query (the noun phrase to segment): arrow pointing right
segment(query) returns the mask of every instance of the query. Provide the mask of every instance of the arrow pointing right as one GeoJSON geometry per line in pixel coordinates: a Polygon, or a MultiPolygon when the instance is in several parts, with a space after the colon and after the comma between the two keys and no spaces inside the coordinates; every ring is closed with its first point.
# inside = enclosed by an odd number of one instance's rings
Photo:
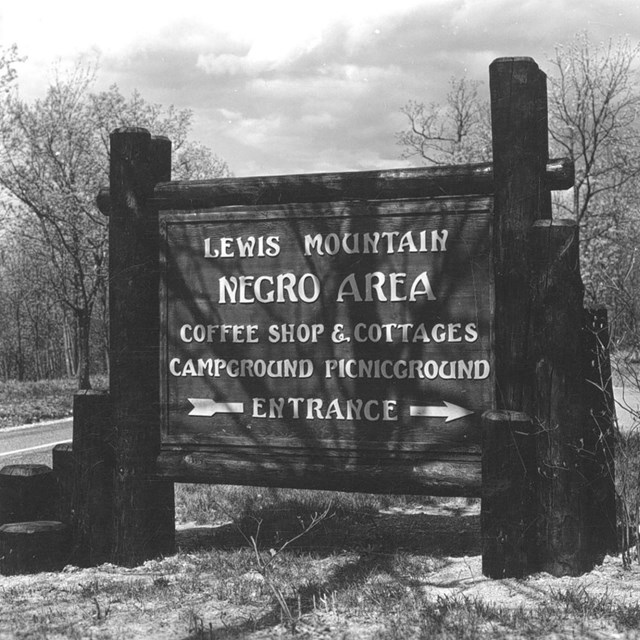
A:
{"type": "Polygon", "coordinates": [[[443,401],[445,406],[410,406],[410,416],[417,417],[423,417],[446,418],[445,423],[453,421],[474,413],[474,412],[449,402],[443,401]]]}
{"type": "Polygon", "coordinates": [[[216,402],[210,399],[188,398],[189,402],[193,405],[193,408],[188,415],[209,417],[213,416],[217,413],[243,413],[244,409],[243,403],[236,403],[216,402]]]}

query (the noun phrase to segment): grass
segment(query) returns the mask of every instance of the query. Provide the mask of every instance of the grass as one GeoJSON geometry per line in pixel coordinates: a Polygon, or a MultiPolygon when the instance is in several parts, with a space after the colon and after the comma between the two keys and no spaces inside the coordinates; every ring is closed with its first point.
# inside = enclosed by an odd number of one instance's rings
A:
{"type": "MultiPolygon", "coordinates": [[[[529,638],[533,639],[552,634],[556,637],[604,637],[629,630],[637,630],[637,606],[620,605],[606,597],[591,596],[579,587],[577,596],[582,606],[576,610],[567,607],[565,601],[553,592],[535,607],[518,607],[514,608],[463,596],[440,596],[434,601],[416,599],[410,606],[409,602],[399,607],[400,611],[393,613],[377,637],[382,638],[406,638],[408,629],[410,637],[471,639],[482,638],[529,638]],[[601,631],[603,635],[592,635],[595,630],[601,631]]],[[[569,590],[563,594],[573,602],[574,594],[569,590]]]]}
{"type": "MultiPolygon", "coordinates": [[[[12,381],[0,382],[0,429],[13,426],[66,417],[71,415],[72,409],[73,395],[77,389],[77,381],[73,379],[56,379],[30,382],[22,382],[12,381]]],[[[92,381],[96,389],[104,389],[107,385],[106,376],[94,376],[92,381]]]]}
{"type": "Polygon", "coordinates": [[[441,582],[440,594],[429,587],[434,572],[452,564],[451,558],[399,553],[390,554],[344,551],[329,556],[292,550],[280,559],[273,576],[296,617],[298,633],[293,637],[282,625],[280,614],[268,585],[256,573],[252,552],[247,548],[183,551],[167,559],[149,562],[142,568],[126,570],[108,565],[100,569],[67,571],[57,577],[55,590],[41,575],[9,587],[1,581],[0,637],[71,638],[95,637],[109,640],[152,637],[207,638],[269,638],[274,637],[403,639],[408,638],[471,639],[610,637],[633,637],[640,624],[640,604],[620,601],[617,595],[593,590],[584,582],[576,585],[545,588],[542,583],[509,581],[513,589],[535,593],[527,603],[515,605],[461,592],[463,588],[441,582]],[[13,636],[1,634],[11,628],[20,631],[13,636]]]}
{"type": "MultiPolygon", "coordinates": [[[[176,518],[178,523],[213,524],[221,524],[233,519],[241,521],[247,518],[260,519],[271,516],[276,512],[280,512],[283,516],[302,513],[309,514],[323,510],[330,501],[334,501],[334,512],[341,515],[348,513],[357,513],[361,515],[375,514],[384,509],[394,508],[409,509],[442,502],[435,498],[427,496],[402,496],[331,492],[327,491],[285,490],[281,489],[224,485],[176,484],[176,518]]],[[[472,502],[478,501],[462,499],[447,499],[448,504],[472,502]]]]}

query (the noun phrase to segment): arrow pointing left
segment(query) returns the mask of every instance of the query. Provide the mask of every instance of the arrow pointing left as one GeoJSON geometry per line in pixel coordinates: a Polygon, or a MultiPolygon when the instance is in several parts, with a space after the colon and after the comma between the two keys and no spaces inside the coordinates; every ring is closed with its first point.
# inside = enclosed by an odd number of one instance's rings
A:
{"type": "Polygon", "coordinates": [[[198,416],[211,417],[218,413],[244,413],[244,408],[243,403],[238,403],[216,402],[210,399],[188,398],[189,402],[193,405],[193,408],[188,415],[193,416],[198,416]]]}

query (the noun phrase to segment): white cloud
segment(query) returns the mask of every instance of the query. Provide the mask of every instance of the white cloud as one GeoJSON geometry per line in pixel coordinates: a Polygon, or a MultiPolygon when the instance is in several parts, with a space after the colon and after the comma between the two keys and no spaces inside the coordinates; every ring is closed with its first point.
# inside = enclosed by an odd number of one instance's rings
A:
{"type": "Polygon", "coordinates": [[[39,4],[37,12],[28,0],[8,3],[0,11],[0,39],[5,43],[16,41],[29,62],[19,68],[20,91],[26,98],[41,94],[46,85],[46,74],[58,57],[64,62],[89,48],[103,54],[99,84],[117,82],[126,93],[137,87],[150,100],[194,110],[195,135],[228,160],[236,174],[332,170],[402,165],[393,134],[405,125],[399,109],[408,100],[441,101],[447,90],[450,76],[465,74],[488,83],[488,65],[497,56],[532,55],[546,71],[545,54],[553,52],[553,45],[588,27],[596,39],[633,29],[632,37],[640,37],[640,4],[626,0],[556,1],[552,16],[543,0],[390,0],[302,2],[298,0],[238,1],[183,0],[150,12],[142,3],[114,0],[98,17],[93,4],[67,0],[39,4]]]}
{"type": "Polygon", "coordinates": [[[263,60],[253,60],[247,56],[242,56],[234,54],[199,54],[196,66],[211,75],[253,75],[272,68],[273,64],[263,60]]]}
{"type": "Polygon", "coordinates": [[[260,148],[272,145],[274,142],[283,137],[283,132],[287,130],[283,128],[283,116],[272,115],[264,118],[243,118],[237,121],[233,129],[228,135],[239,143],[247,147],[260,148]]]}

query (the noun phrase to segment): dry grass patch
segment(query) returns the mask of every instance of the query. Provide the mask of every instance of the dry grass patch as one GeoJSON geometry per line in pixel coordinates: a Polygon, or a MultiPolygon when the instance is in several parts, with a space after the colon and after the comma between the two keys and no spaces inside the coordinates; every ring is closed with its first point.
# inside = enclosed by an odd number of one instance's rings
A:
{"type": "MultiPolygon", "coordinates": [[[[46,420],[68,417],[72,413],[73,395],[77,389],[77,380],[66,379],[45,380],[30,382],[24,382],[12,381],[0,382],[0,429],[23,424],[28,424],[46,420]]],[[[92,383],[96,389],[106,389],[108,384],[106,376],[93,376],[92,383]]]]}

